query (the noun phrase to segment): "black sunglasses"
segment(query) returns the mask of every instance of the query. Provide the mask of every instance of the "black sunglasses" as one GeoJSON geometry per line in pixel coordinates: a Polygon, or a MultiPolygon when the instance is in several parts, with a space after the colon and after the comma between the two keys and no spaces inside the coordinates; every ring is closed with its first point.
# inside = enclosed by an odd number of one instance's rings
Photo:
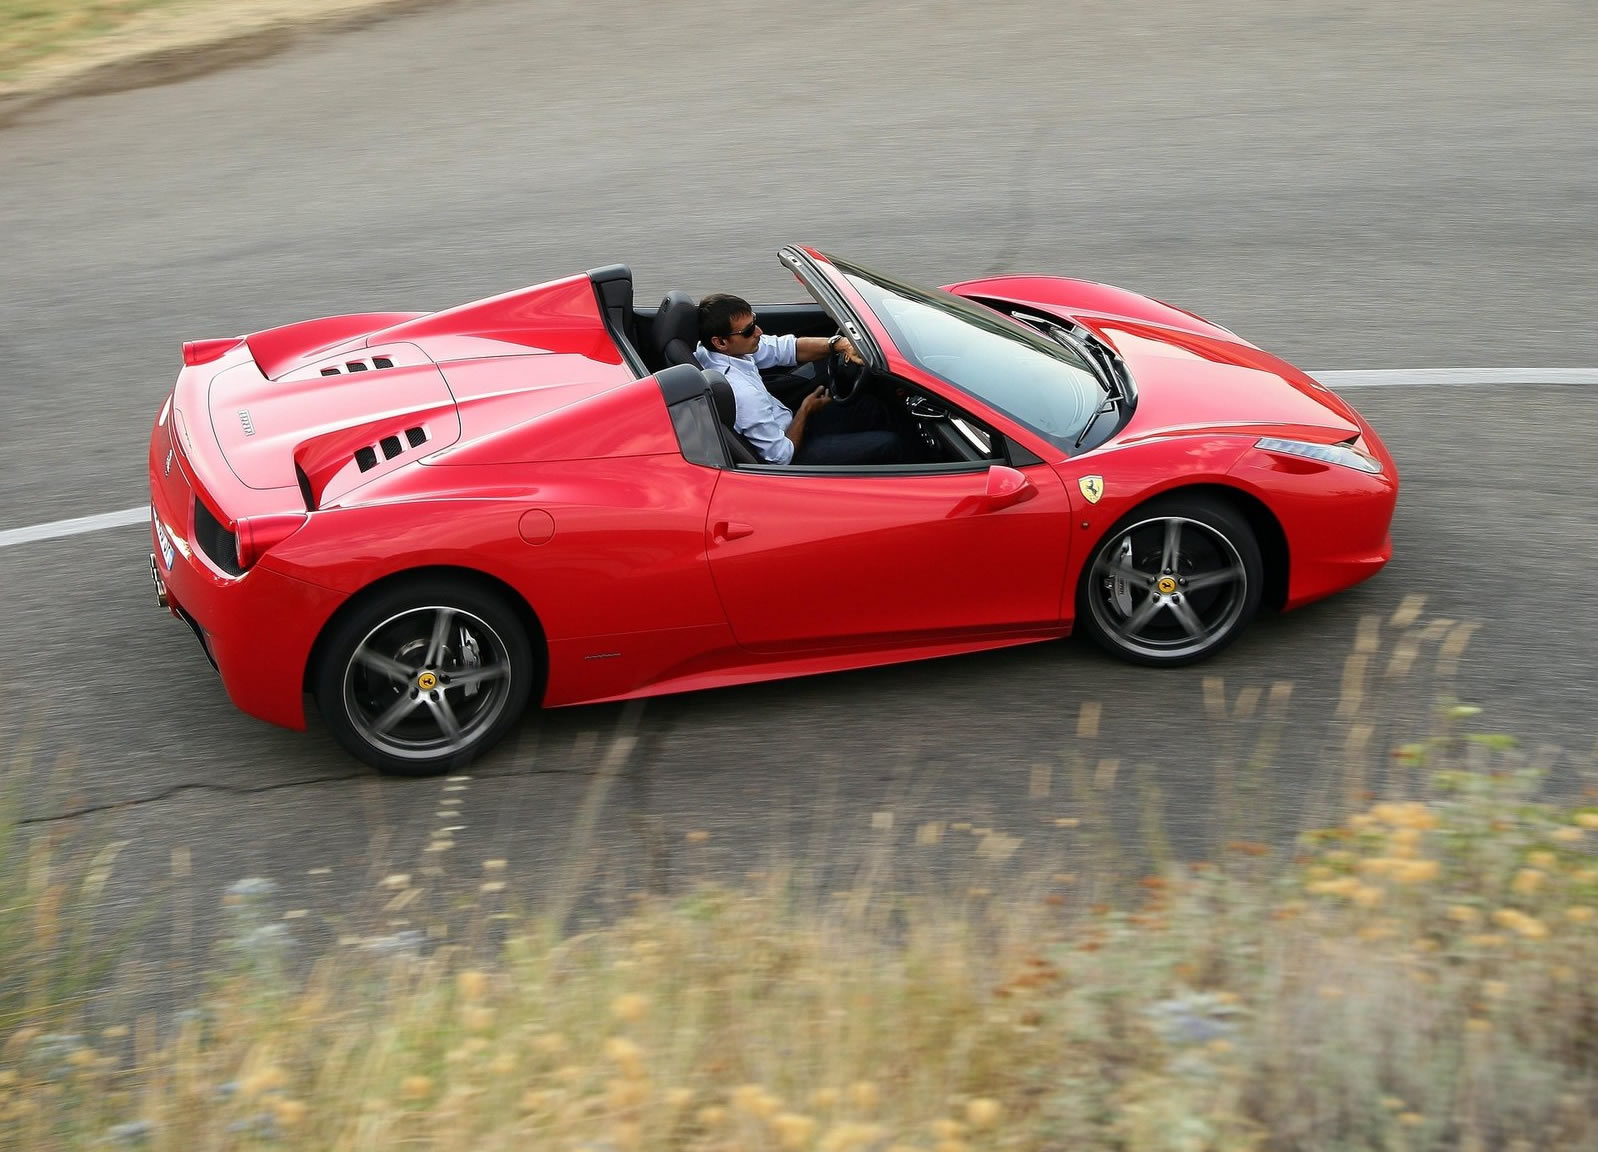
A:
{"type": "Polygon", "coordinates": [[[729,338],[735,337],[744,338],[752,337],[758,326],[757,320],[753,319],[743,328],[729,333],[729,338]]]}

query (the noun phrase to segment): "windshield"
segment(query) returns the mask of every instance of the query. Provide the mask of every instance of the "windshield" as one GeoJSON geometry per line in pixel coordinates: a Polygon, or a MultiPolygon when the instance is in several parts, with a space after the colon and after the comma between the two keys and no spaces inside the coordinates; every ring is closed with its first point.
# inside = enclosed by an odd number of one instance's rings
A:
{"type": "Polygon", "coordinates": [[[1064,450],[1070,450],[1079,432],[1104,403],[1107,393],[1093,369],[1076,351],[949,292],[924,290],[829,257],[878,317],[903,356],[919,368],[977,398],[1064,450]]]}

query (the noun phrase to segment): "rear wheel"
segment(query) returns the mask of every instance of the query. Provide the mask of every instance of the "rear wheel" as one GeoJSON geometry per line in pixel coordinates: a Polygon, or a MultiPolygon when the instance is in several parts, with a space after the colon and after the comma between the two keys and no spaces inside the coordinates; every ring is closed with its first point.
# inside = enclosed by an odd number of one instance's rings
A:
{"type": "Polygon", "coordinates": [[[1107,650],[1129,661],[1153,666],[1178,666],[1204,660],[1230,643],[1257,614],[1263,586],[1263,563],[1256,538],[1245,518],[1224,502],[1178,495],[1154,500],[1126,517],[1109,533],[1082,573],[1077,596],[1077,623],[1107,650]]]}
{"type": "Polygon", "coordinates": [[[431,775],[463,767],[503,737],[525,711],[534,679],[535,658],[519,617],[501,594],[469,582],[432,578],[395,586],[364,601],[338,623],[326,642],[314,684],[318,705],[333,734],[352,754],[386,773],[414,776],[431,775]]]}

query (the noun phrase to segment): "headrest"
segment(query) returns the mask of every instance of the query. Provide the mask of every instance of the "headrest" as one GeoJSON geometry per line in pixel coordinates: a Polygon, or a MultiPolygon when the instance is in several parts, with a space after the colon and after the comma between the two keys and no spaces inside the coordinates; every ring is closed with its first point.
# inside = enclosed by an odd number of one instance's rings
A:
{"type": "Polygon", "coordinates": [[[698,304],[687,292],[671,291],[663,298],[652,329],[655,352],[664,365],[697,364],[693,354],[698,342],[698,304]]]}

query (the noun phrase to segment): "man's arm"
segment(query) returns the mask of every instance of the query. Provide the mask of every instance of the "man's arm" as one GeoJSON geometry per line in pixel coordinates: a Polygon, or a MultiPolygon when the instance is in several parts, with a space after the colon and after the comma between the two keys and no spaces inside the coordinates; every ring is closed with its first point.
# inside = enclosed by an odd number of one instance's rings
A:
{"type": "Polygon", "coordinates": [[[822,359],[828,356],[835,346],[849,362],[859,364],[862,360],[850,341],[845,337],[840,335],[829,338],[813,337],[796,337],[796,358],[798,363],[807,363],[822,359]]]}

